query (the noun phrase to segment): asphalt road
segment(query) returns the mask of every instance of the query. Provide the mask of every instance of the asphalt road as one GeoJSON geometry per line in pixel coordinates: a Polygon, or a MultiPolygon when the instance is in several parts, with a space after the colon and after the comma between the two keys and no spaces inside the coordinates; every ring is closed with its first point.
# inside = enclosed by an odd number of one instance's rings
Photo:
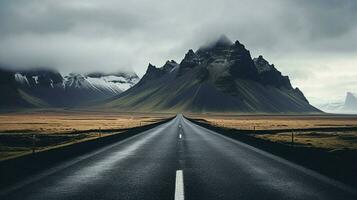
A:
{"type": "Polygon", "coordinates": [[[60,164],[4,190],[0,191],[0,199],[6,200],[17,199],[45,200],[58,199],[91,199],[95,200],[104,199],[151,199],[155,200],[186,199],[190,200],[249,199],[324,199],[357,199],[356,191],[342,184],[268,153],[218,134],[192,123],[179,115],[174,120],[124,140],[90,153],[60,164]]]}

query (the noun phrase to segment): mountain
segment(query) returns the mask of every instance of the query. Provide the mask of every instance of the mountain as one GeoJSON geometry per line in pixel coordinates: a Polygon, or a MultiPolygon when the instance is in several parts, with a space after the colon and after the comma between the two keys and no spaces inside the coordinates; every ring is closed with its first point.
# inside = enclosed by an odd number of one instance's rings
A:
{"type": "Polygon", "coordinates": [[[346,95],[344,102],[342,101],[340,102],[328,103],[317,106],[322,110],[329,113],[351,114],[357,114],[357,94],[351,92],[347,92],[346,95]]]}
{"type": "Polygon", "coordinates": [[[121,94],[106,101],[102,107],[127,111],[138,111],[179,112],[201,112],[264,113],[294,113],[321,112],[310,104],[298,88],[293,88],[288,77],[283,75],[271,64],[261,56],[257,58],[252,59],[249,51],[238,41],[232,43],[227,37],[223,36],[217,40],[207,45],[203,46],[196,51],[190,50],[186,53],[183,59],[179,64],[174,61],[167,61],[164,66],[158,68],[149,63],[146,73],[138,84],[121,94]]]}
{"type": "Polygon", "coordinates": [[[317,107],[321,110],[328,113],[344,113],[343,109],[344,103],[342,102],[333,102],[331,103],[327,103],[316,105],[316,107],[317,107]]]}
{"type": "Polygon", "coordinates": [[[347,92],[343,108],[344,111],[357,112],[357,95],[350,92],[347,92]]]}
{"type": "Polygon", "coordinates": [[[0,91],[1,95],[0,102],[0,108],[4,108],[9,109],[21,107],[22,108],[28,108],[38,106],[38,107],[47,105],[46,104],[46,103],[35,97],[25,93],[25,92],[18,88],[13,73],[7,70],[0,69],[0,91]]]}
{"type": "Polygon", "coordinates": [[[79,101],[75,101],[72,105],[77,105],[81,103],[81,101],[88,102],[101,101],[119,94],[128,89],[134,85],[139,81],[139,77],[134,73],[121,73],[113,74],[93,73],[85,75],[72,73],[65,77],[63,82],[64,88],[66,95],[70,97],[79,101]]]}
{"type": "Polygon", "coordinates": [[[43,107],[70,107],[103,100],[119,94],[131,87],[139,81],[139,77],[134,72],[124,73],[118,73],[108,74],[100,73],[78,74],[71,73],[71,74],[64,76],[58,72],[53,70],[45,69],[17,70],[10,70],[0,69],[0,75],[1,79],[0,86],[0,91],[3,95],[0,102],[0,108],[20,108],[43,107]]]}

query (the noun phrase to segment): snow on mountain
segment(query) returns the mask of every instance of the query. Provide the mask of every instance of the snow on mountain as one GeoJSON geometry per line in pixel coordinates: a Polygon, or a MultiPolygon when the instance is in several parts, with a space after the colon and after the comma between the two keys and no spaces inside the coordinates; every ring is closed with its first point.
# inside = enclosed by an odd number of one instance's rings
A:
{"type": "Polygon", "coordinates": [[[87,77],[87,81],[92,85],[97,87],[101,87],[103,89],[110,90],[118,94],[130,88],[132,85],[131,83],[127,82],[125,78],[121,77],[114,76],[110,75],[112,76],[107,76],[99,78],[97,78],[87,77]]]}
{"type": "Polygon", "coordinates": [[[66,76],[64,78],[64,84],[66,89],[70,88],[83,89],[95,90],[104,92],[113,93],[113,95],[119,94],[124,91],[128,89],[134,85],[139,81],[139,77],[135,76],[131,76],[127,77],[122,75],[102,75],[98,76],[98,75],[94,76],[78,74],[73,74],[73,73],[66,76]]]}
{"type": "Polygon", "coordinates": [[[30,85],[28,79],[27,81],[27,77],[19,73],[15,73],[15,81],[19,83],[24,85],[28,85],[28,86],[30,85]]]}
{"type": "Polygon", "coordinates": [[[71,73],[65,76],[56,71],[45,69],[31,70],[11,72],[15,87],[29,94],[48,103],[49,105],[57,107],[57,106],[61,107],[74,106],[91,102],[101,101],[105,99],[113,97],[134,86],[140,79],[134,72],[125,72],[109,74],[98,73],[82,74],[71,73]]]}
{"type": "MultiPolygon", "coordinates": [[[[134,85],[139,81],[139,77],[135,74],[128,75],[121,73],[117,75],[113,74],[105,75],[85,75],[72,73],[64,77],[63,76],[62,84],[57,85],[56,87],[61,87],[64,89],[72,88],[81,89],[88,89],[93,90],[110,92],[114,94],[118,94],[128,89],[134,85]]],[[[23,86],[31,87],[35,87],[40,84],[41,77],[37,75],[31,76],[26,75],[19,72],[14,74],[15,81],[19,84],[23,86]],[[32,82],[32,84],[29,83],[32,82]]],[[[48,76],[48,86],[54,88],[54,81],[48,76]]]]}

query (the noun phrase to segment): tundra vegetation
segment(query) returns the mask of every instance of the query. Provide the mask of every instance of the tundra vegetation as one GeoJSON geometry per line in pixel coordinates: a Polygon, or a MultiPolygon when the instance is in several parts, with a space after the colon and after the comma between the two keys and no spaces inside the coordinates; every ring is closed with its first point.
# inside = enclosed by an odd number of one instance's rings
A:
{"type": "Polygon", "coordinates": [[[34,151],[37,152],[59,147],[64,145],[68,145],[114,134],[119,134],[127,129],[146,125],[157,122],[173,115],[165,114],[153,114],[129,113],[92,112],[80,111],[69,111],[43,112],[38,111],[34,112],[27,112],[0,114],[0,160],[7,159],[31,153],[34,151]]]}

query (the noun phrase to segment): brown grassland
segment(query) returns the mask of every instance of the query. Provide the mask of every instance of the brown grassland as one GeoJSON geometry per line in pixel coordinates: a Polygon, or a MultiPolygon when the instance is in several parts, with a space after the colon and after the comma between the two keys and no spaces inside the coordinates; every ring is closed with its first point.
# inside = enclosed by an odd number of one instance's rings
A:
{"type": "Polygon", "coordinates": [[[252,136],[263,139],[288,145],[292,145],[292,133],[294,133],[294,145],[324,149],[328,151],[347,150],[357,150],[357,116],[349,115],[310,115],[304,116],[284,115],[274,115],[270,116],[258,115],[257,116],[249,115],[236,116],[230,115],[191,115],[188,117],[205,120],[212,125],[217,126],[242,130],[246,130],[250,131],[252,136]],[[263,133],[267,130],[273,130],[273,133],[263,133]],[[258,133],[260,134],[254,134],[254,129],[258,133]],[[347,130],[340,130],[345,128],[347,130]]]}
{"type": "MultiPolygon", "coordinates": [[[[34,111],[28,112],[0,114],[0,160],[15,157],[26,154],[31,153],[34,147],[38,151],[79,142],[118,133],[126,129],[145,125],[159,121],[173,116],[173,114],[122,113],[106,112],[72,111],[57,111],[34,111]]],[[[294,145],[324,149],[329,151],[357,149],[357,116],[350,115],[311,115],[307,116],[281,115],[196,115],[191,114],[186,116],[192,118],[205,120],[212,125],[241,130],[249,130],[251,135],[258,138],[288,145],[292,144],[292,131],[294,134],[294,145]],[[273,133],[263,133],[268,130],[273,130],[273,133]],[[254,130],[260,133],[255,135],[254,130]],[[342,128],[348,128],[345,130],[339,130],[342,128]]]]}
{"type": "Polygon", "coordinates": [[[168,114],[123,113],[95,112],[81,111],[33,111],[29,112],[13,113],[0,114],[0,160],[7,159],[31,153],[35,146],[35,151],[40,151],[84,141],[119,133],[124,130],[130,128],[137,127],[157,122],[173,116],[168,114]]]}

